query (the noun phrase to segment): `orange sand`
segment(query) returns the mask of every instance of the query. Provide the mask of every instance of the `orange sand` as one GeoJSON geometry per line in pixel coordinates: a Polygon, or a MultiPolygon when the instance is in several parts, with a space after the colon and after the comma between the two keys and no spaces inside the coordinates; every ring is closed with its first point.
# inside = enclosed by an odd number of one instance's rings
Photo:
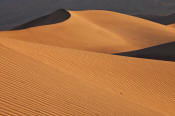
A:
{"type": "Polygon", "coordinates": [[[172,25],[167,25],[174,28],[175,28],[175,24],[170,24],[172,25]]]}

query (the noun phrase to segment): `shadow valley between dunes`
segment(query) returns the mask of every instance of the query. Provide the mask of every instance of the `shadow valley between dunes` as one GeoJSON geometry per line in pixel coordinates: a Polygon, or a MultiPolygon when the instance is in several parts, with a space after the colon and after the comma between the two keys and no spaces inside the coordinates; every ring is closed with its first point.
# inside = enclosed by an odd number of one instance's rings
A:
{"type": "Polygon", "coordinates": [[[37,19],[35,19],[31,21],[21,25],[19,25],[12,29],[10,30],[19,30],[28,28],[33,27],[45,25],[54,24],[62,22],[70,18],[71,14],[67,11],[63,9],[60,9],[52,13],[45,16],[41,17],[37,19]]]}
{"type": "Polygon", "coordinates": [[[175,23],[175,13],[165,16],[153,15],[136,15],[134,16],[138,17],[149,20],[155,22],[162,24],[167,25],[175,23]]]}
{"type": "Polygon", "coordinates": [[[175,62],[175,42],[171,42],[169,43],[163,44],[147,48],[139,50],[131,51],[130,52],[116,53],[115,55],[127,56],[132,57],[142,58],[149,59],[161,60],[166,61],[171,61],[175,62]]]}

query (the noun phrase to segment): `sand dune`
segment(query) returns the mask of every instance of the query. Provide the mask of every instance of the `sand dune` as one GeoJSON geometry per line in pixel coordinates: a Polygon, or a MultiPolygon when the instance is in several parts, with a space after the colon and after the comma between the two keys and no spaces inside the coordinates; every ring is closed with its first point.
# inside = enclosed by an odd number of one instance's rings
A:
{"type": "Polygon", "coordinates": [[[1,0],[0,3],[0,18],[0,30],[10,30],[17,26],[25,23],[43,16],[47,15],[60,8],[62,8],[59,3],[61,1],[55,0],[29,0],[31,1],[25,0],[1,0]]]}
{"type": "Polygon", "coordinates": [[[20,31],[5,32],[1,32],[0,35],[1,37],[18,39],[19,40],[34,42],[63,47],[68,48],[80,49],[84,50],[100,52],[107,53],[114,53],[123,52],[140,49],[174,41],[175,39],[175,34],[174,29],[158,24],[138,18],[130,16],[112,12],[104,11],[87,11],[79,12],[71,11],[71,18],[62,23],[34,28],[32,28],[20,31]]]}
{"type": "MultiPolygon", "coordinates": [[[[71,11],[71,18],[61,23],[45,26],[35,27],[23,30],[13,31],[8,31],[0,32],[0,82],[0,110],[0,115],[14,115],[18,116],[22,115],[71,116],[144,116],[174,116],[175,98],[175,71],[175,62],[135,58],[116,55],[112,55],[111,53],[127,52],[131,50],[136,50],[167,43],[174,42],[175,38],[175,34],[174,29],[169,27],[158,24],[138,18],[117,13],[102,11],[89,11],[75,12],[71,11]]],[[[169,53],[173,56],[172,52],[169,53]]]]}
{"type": "Polygon", "coordinates": [[[139,17],[150,20],[154,22],[156,22],[162,24],[167,25],[175,23],[175,13],[172,14],[163,16],[153,15],[137,15],[137,17],[139,17]]]}
{"type": "MultiPolygon", "coordinates": [[[[1,62],[4,64],[1,64],[1,75],[3,84],[1,84],[3,90],[1,93],[1,102],[3,107],[3,111],[6,112],[21,114],[26,114],[69,115],[110,115],[128,115],[132,114],[138,116],[143,115],[163,115],[171,116],[175,115],[174,109],[175,105],[174,96],[175,96],[174,81],[175,72],[174,74],[175,63],[169,62],[165,62],[124,57],[120,56],[107,55],[103,54],[63,48],[43,45],[41,44],[32,43],[9,39],[3,39],[1,42],[1,62]]],[[[7,114],[2,112],[0,113],[7,114]]]]}
{"type": "Polygon", "coordinates": [[[23,29],[31,27],[46,25],[59,23],[64,21],[68,19],[69,17],[70,19],[70,15],[68,11],[67,13],[67,11],[63,9],[60,9],[52,13],[45,16],[43,16],[41,17],[26,23],[21,25],[17,26],[11,30],[16,30],[23,29]]]}

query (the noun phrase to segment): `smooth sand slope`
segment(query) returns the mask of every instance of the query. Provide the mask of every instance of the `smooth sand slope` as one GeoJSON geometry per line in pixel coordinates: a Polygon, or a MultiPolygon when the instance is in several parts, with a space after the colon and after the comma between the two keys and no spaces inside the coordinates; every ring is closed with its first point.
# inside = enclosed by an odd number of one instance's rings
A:
{"type": "Polygon", "coordinates": [[[175,24],[170,24],[172,25],[167,25],[174,28],[175,28],[175,24]]]}
{"type": "Polygon", "coordinates": [[[105,53],[113,53],[151,46],[174,41],[174,29],[137,18],[103,11],[84,11],[82,12],[71,12],[72,16],[70,19],[62,23],[51,25],[32,28],[18,31],[6,32],[0,32],[0,89],[0,116],[12,115],[21,116],[27,115],[66,116],[152,116],[174,116],[175,98],[175,71],[175,62],[153,60],[136,58],[107,54],[105,53]],[[107,20],[101,18],[104,14],[107,20]]]}
{"type": "Polygon", "coordinates": [[[125,52],[131,50],[135,50],[153,46],[166,43],[171,42],[175,40],[175,33],[174,29],[158,24],[138,18],[117,13],[105,11],[87,11],[79,12],[71,11],[71,18],[62,23],[51,25],[33,28],[28,29],[20,31],[5,32],[1,32],[0,35],[1,37],[18,39],[19,40],[34,42],[57,46],[68,48],[80,49],[84,50],[100,52],[107,53],[112,53],[125,52]]]}
{"type": "Polygon", "coordinates": [[[43,45],[42,44],[32,43],[9,39],[2,39],[1,42],[1,74],[1,84],[0,85],[2,89],[0,102],[2,108],[0,112],[2,114],[11,114],[32,115],[36,114],[45,115],[95,115],[113,116],[117,115],[121,116],[124,115],[128,116],[132,114],[136,116],[153,116],[157,115],[162,116],[171,116],[175,115],[174,109],[175,105],[174,93],[175,93],[174,79],[175,73],[174,74],[175,63],[169,62],[157,61],[123,57],[83,51],[43,45]]]}

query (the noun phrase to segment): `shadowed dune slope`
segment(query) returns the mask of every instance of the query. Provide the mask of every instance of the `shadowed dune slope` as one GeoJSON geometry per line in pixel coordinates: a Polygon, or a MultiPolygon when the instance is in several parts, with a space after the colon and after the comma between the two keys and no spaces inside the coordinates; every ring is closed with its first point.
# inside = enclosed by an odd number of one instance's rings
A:
{"type": "Polygon", "coordinates": [[[50,14],[39,18],[24,24],[18,26],[12,29],[13,30],[25,29],[26,28],[38,26],[53,24],[59,23],[64,21],[68,19],[69,17],[70,19],[70,15],[69,12],[65,11],[67,10],[61,9],[59,10],[58,10],[50,14]]]}
{"type": "Polygon", "coordinates": [[[173,13],[173,14],[165,16],[161,16],[151,15],[137,15],[137,17],[140,17],[148,20],[162,24],[167,25],[175,23],[175,13],[173,13]]]}
{"type": "Polygon", "coordinates": [[[135,116],[174,116],[175,99],[175,72],[174,74],[175,63],[162,61],[147,60],[134,58],[97,53],[54,46],[50,46],[37,43],[27,42],[13,39],[1,38],[0,45],[0,50],[1,54],[0,59],[1,64],[0,67],[0,75],[1,79],[0,84],[1,89],[0,94],[0,114],[5,115],[9,114],[24,115],[75,115],[80,116],[84,115],[95,116],[116,116],[114,115],[123,116],[129,116],[132,114],[135,116]]]}
{"type": "Polygon", "coordinates": [[[152,47],[139,50],[127,52],[121,53],[116,54],[116,55],[120,55],[134,57],[142,58],[155,59],[162,60],[171,61],[175,61],[175,42],[171,42],[171,43],[164,44],[156,46],[154,46],[152,47]]]}
{"type": "Polygon", "coordinates": [[[124,52],[141,49],[161,44],[171,42],[175,40],[175,33],[174,29],[142,19],[117,13],[105,11],[70,11],[71,17],[67,20],[61,23],[50,25],[27,29],[18,31],[4,32],[0,32],[0,36],[3,38],[12,38],[20,40],[33,42],[69,48],[79,49],[91,51],[107,53],[115,53],[124,52]]]}

